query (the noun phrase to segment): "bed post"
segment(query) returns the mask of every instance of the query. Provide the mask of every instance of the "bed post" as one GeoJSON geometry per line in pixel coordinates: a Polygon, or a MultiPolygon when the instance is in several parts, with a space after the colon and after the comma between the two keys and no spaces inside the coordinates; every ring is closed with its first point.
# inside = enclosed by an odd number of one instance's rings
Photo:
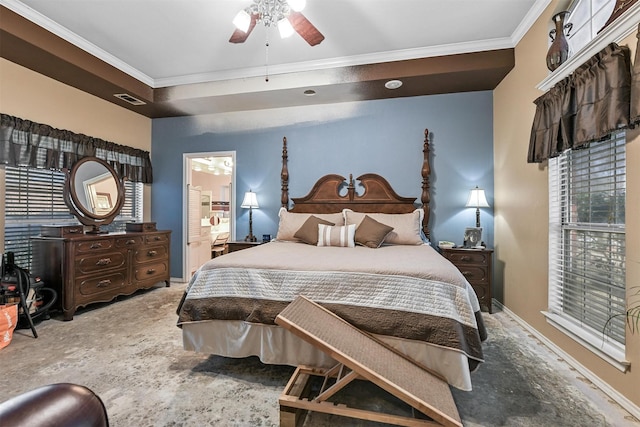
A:
{"type": "Polygon", "coordinates": [[[429,179],[430,172],[429,155],[429,130],[425,128],[424,134],[425,136],[423,150],[423,164],[421,172],[422,176],[422,190],[421,201],[423,206],[424,214],[422,227],[425,235],[430,240],[430,234],[428,226],[430,215],[430,202],[429,179]]]}
{"type": "Polygon", "coordinates": [[[287,164],[288,163],[287,142],[287,138],[283,136],[282,162],[281,177],[281,206],[287,209],[289,208],[288,203],[289,205],[288,184],[289,176],[287,164]]]}

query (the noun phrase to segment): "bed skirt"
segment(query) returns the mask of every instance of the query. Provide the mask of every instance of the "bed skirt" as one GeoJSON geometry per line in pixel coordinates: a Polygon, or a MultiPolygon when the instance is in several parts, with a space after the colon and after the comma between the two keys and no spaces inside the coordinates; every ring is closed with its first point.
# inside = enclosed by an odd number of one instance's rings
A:
{"type": "MultiPolygon", "coordinates": [[[[252,323],[238,320],[209,320],[197,322],[190,322],[181,324],[184,350],[235,358],[257,356],[265,364],[289,365],[291,366],[306,365],[318,367],[331,367],[337,363],[325,353],[288,331],[278,326],[252,323]]],[[[375,336],[384,342],[421,364],[443,376],[451,386],[467,391],[472,389],[468,358],[461,352],[427,343],[387,336],[375,336]]]]}

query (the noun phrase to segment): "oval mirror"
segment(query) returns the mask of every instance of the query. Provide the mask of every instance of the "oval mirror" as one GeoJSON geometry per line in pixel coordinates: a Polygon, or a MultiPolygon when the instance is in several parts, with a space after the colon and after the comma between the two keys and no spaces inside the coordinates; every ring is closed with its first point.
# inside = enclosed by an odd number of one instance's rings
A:
{"type": "Polygon", "coordinates": [[[93,226],[91,233],[100,233],[99,226],[110,224],[119,213],[124,201],[125,192],[123,183],[113,168],[103,160],[93,157],[85,157],[74,164],[66,179],[65,186],[65,201],[72,212],[82,224],[93,226]]]}

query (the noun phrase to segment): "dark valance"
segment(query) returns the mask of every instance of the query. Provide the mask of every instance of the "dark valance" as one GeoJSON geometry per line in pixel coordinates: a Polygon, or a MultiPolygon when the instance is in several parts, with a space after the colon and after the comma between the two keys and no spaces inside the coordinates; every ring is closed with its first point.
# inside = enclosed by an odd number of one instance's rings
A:
{"type": "Polygon", "coordinates": [[[595,141],[603,140],[613,131],[629,127],[631,123],[630,118],[631,88],[631,70],[630,49],[612,43],[595,55],[566,78],[559,82],[549,91],[534,101],[536,108],[531,134],[528,157],[528,163],[538,163],[560,154],[567,149],[576,149],[595,141]]]}
{"type": "Polygon", "coordinates": [[[70,169],[74,163],[84,157],[91,156],[97,157],[106,161],[123,177],[135,182],[152,183],[152,169],[149,152],[121,145],[115,143],[65,130],[55,129],[48,125],[41,124],[0,113],[0,163],[16,167],[24,166],[57,170],[70,169]]]}

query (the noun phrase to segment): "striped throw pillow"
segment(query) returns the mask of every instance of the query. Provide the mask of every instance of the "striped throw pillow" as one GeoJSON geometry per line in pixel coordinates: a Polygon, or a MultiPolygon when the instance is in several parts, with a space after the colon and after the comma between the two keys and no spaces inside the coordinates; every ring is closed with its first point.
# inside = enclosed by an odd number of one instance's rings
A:
{"type": "Polygon", "coordinates": [[[317,246],[327,246],[350,247],[355,247],[354,236],[355,236],[356,224],[353,224],[345,226],[331,226],[322,224],[318,224],[318,241],[317,246]]]}

